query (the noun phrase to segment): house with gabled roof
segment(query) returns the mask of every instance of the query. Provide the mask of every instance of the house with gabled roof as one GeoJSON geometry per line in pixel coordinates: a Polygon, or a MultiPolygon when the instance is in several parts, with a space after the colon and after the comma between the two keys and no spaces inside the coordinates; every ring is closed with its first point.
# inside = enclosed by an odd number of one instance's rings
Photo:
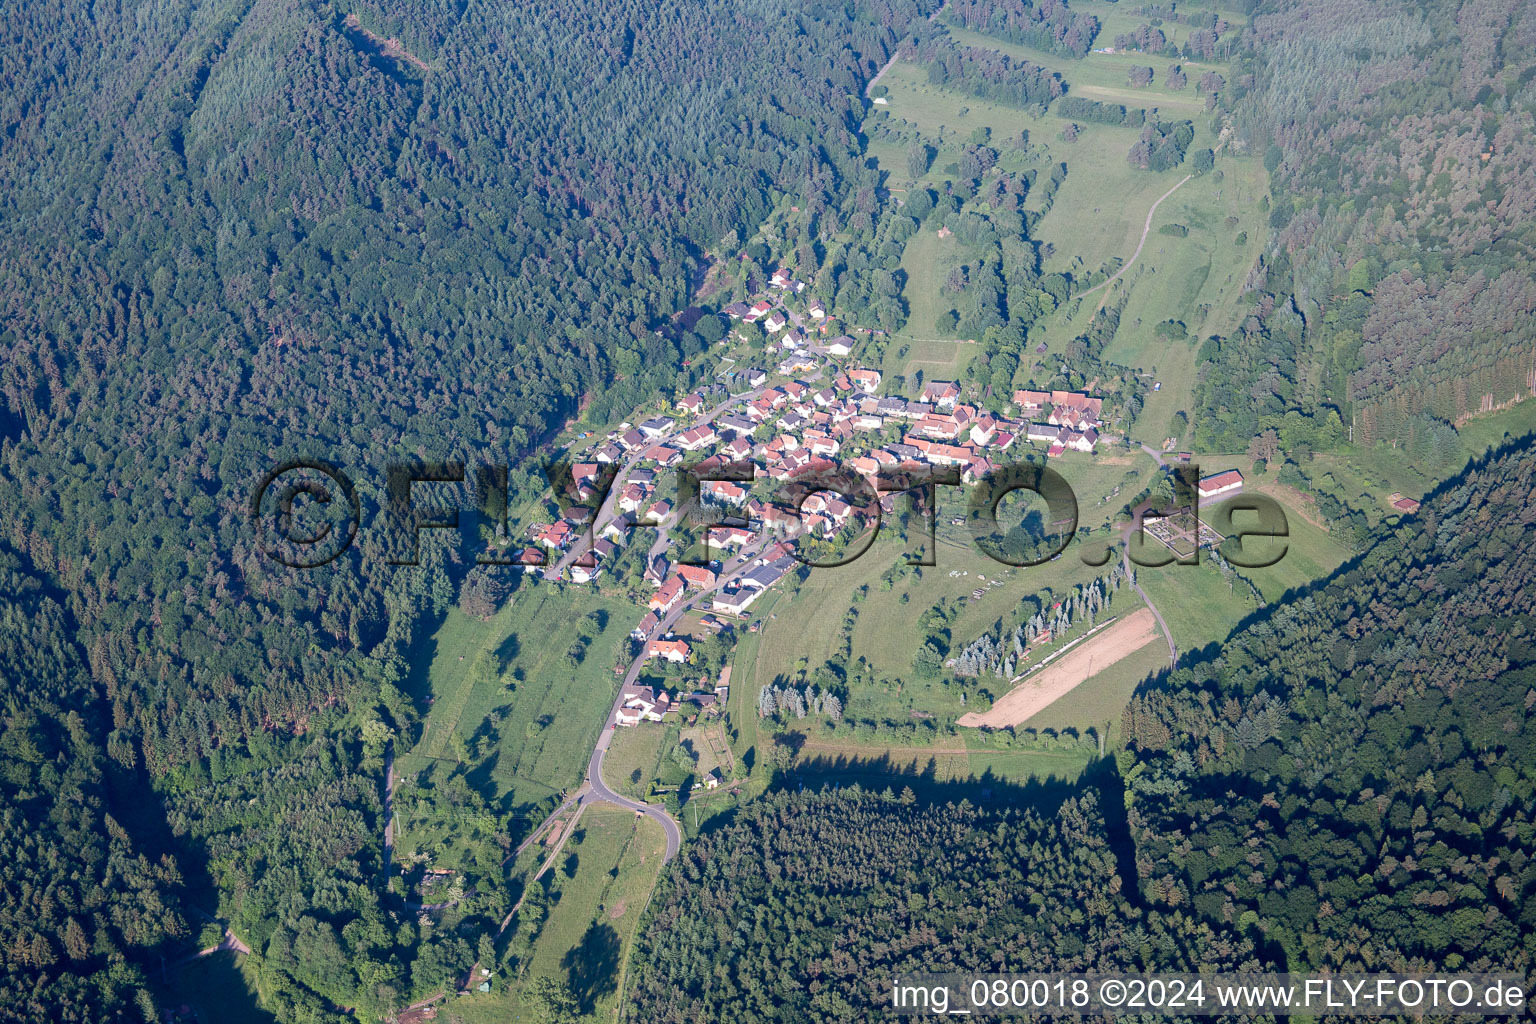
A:
{"type": "Polygon", "coordinates": [[[684,582],[681,577],[674,575],[666,580],[648,603],[649,608],[664,617],[674,610],[682,599],[686,588],[684,582]]]}
{"type": "Polygon", "coordinates": [[[674,664],[686,663],[691,655],[691,647],[685,640],[677,639],[654,639],[648,642],[645,652],[645,659],[662,658],[674,664]]]}
{"type": "Polygon", "coordinates": [[[671,698],[665,691],[657,692],[650,687],[636,686],[623,689],[621,707],[615,712],[615,724],[621,726],[633,726],[643,721],[662,722],[673,707],[671,698]]]}
{"type": "Polygon", "coordinates": [[[930,381],[925,384],[921,397],[922,402],[931,404],[942,410],[948,410],[953,408],[960,395],[960,387],[956,382],[936,381],[930,381]]]}

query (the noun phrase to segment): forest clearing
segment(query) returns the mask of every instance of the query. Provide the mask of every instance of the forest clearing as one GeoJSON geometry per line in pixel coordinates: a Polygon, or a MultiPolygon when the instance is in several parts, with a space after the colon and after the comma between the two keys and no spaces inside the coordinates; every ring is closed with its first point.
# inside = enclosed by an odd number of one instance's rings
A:
{"type": "Polygon", "coordinates": [[[1141,608],[1033,676],[1014,687],[984,713],[970,712],[960,717],[956,723],[962,726],[1003,728],[1022,724],[1087,680],[1097,671],[1116,663],[1157,638],[1158,633],[1154,616],[1148,608],[1141,608]]]}

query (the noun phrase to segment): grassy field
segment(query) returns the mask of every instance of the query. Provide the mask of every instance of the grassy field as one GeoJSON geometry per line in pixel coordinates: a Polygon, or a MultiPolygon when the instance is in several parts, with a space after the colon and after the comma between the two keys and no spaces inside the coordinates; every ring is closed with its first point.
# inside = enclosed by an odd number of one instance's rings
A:
{"type": "Polygon", "coordinates": [[[676,727],[647,724],[639,727],[617,730],[604,759],[604,775],[609,784],[622,793],[637,799],[643,799],[648,795],[652,781],[657,778],[663,756],[677,743],[676,727]]]}
{"type": "MultiPolygon", "coordinates": [[[[977,128],[986,128],[1005,168],[1022,171],[1033,167],[1043,179],[1058,162],[1068,162],[1069,171],[1050,211],[1034,232],[1057,251],[1045,263],[1046,271],[1092,271],[1116,256],[1127,257],[1134,249],[1149,205],[1183,174],[1175,171],[1158,174],[1135,170],[1126,163],[1126,155],[1139,136],[1139,130],[1101,125],[1085,125],[1076,142],[1066,143],[1057,138],[1065,122],[927,84],[926,72],[914,64],[898,62],[881,82],[890,88],[890,116],[905,120],[937,145],[938,154],[920,181],[936,187],[952,176],[945,168],[958,161],[963,146],[977,128]],[[1032,148],[1026,156],[1007,141],[1016,139],[1026,132],[1032,148]]],[[[908,293],[911,331],[915,337],[930,337],[934,320],[947,306],[932,308],[919,293],[908,293]]],[[[904,149],[889,163],[876,151],[893,184],[908,188],[913,183],[906,167],[904,149]]],[[[936,263],[916,257],[902,262],[911,279],[917,271],[938,267],[936,263]]],[[[921,239],[938,237],[924,232],[909,241],[908,250],[921,239]]],[[[935,292],[945,275],[930,273],[935,292]]],[[[1038,210],[1041,201],[1032,198],[1027,207],[1038,210]]]]}
{"type": "MultiPolygon", "coordinates": [[[[1204,97],[1196,92],[1196,82],[1207,70],[1230,76],[1227,66],[1221,63],[1183,62],[1180,57],[1126,52],[1112,54],[1090,53],[1078,61],[949,25],[950,34],[960,44],[997,50],[1057,72],[1068,84],[1070,93],[1105,103],[1160,110],[1166,117],[1196,119],[1203,113],[1204,97]],[[1143,88],[1131,87],[1128,78],[1131,67],[1148,65],[1154,69],[1153,84],[1143,88]],[[1180,92],[1165,85],[1167,67],[1176,63],[1181,64],[1190,84],[1180,92]]],[[[1107,3],[1072,4],[1074,12],[1094,14],[1104,25],[1094,44],[1100,48],[1111,46],[1115,34],[1132,31],[1147,19],[1117,10],[1115,5],[1107,3]]],[[[1192,30],[1188,27],[1167,22],[1158,27],[1169,37],[1182,43],[1192,30]]]]}
{"type": "Polygon", "coordinates": [[[919,370],[927,380],[956,380],[978,349],[961,339],[937,338],[935,320],[952,307],[951,302],[940,294],[940,289],[951,268],[966,261],[970,254],[952,238],[940,238],[936,230],[921,230],[907,241],[902,258],[902,268],[906,275],[903,296],[909,311],[907,326],[887,343],[880,369],[885,376],[908,376],[907,390],[914,393],[916,389],[910,378],[919,370]]]}
{"type": "Polygon", "coordinates": [[[1074,729],[1081,732],[1091,728],[1105,731],[1111,745],[1119,734],[1121,712],[1138,684],[1146,678],[1168,667],[1167,645],[1159,640],[1138,650],[1122,660],[1095,674],[1051,705],[1025,722],[1023,727],[1041,731],[1074,729]]]}
{"type": "MultiPolygon", "coordinates": [[[[758,760],[766,755],[766,729],[756,713],[757,695],[765,684],[799,679],[802,664],[813,670],[834,653],[848,609],[858,607],[850,649],[867,660],[876,682],[855,686],[845,709],[846,719],[902,723],[952,719],[968,710],[961,697],[982,687],[1007,688],[995,680],[961,684],[919,677],[912,665],[921,616],[941,600],[956,609],[948,628],[952,650],[1005,622],[1012,622],[1020,599],[1033,596],[1048,603],[1107,571],[1082,565],[1075,543],[1059,561],[1018,569],[996,563],[974,548],[965,529],[948,524],[947,512],[939,533],[937,565],[923,568],[920,575],[902,574],[885,590],[881,576],[901,557],[902,547],[894,538],[878,542],[867,555],[844,567],[814,570],[793,602],[770,596],[761,607],[762,631],[745,636],[736,653],[730,709],[737,758],[753,747],[758,760]]],[[[934,761],[933,772],[940,781],[979,775],[989,767],[1005,778],[1074,777],[1089,760],[1078,751],[999,750],[964,734],[928,733],[932,743],[914,742],[908,732],[844,727],[828,731],[808,719],[793,726],[805,734],[802,758],[853,757],[864,763],[885,758],[908,769],[934,761]]],[[[1124,587],[1114,597],[1114,614],[1128,613],[1141,604],[1132,591],[1124,587]]],[[[1085,728],[1103,720],[1096,709],[1090,719],[1072,723],[1085,728]]],[[[1118,480],[1126,467],[1112,467],[1118,480]]],[[[1067,478],[1081,488],[1077,476],[1067,478]]]]}
{"type": "MultiPolygon", "coordinates": [[[[552,909],[538,940],[527,978],[550,976],[568,984],[581,1003],[586,1020],[612,1020],[622,980],[622,972],[641,915],[655,883],[665,845],[662,828],[650,820],[619,808],[595,804],[586,810],[578,827],[579,844],[568,843],[551,873],[552,909]]],[[[516,991],[502,990],[498,978],[491,994],[466,996],[449,1004],[448,1020],[471,1024],[493,1024],[525,1018],[516,991]]]]}
{"type": "MultiPolygon", "coordinates": [[[[421,738],[414,748],[397,758],[397,777],[404,779],[427,772],[435,784],[463,765],[470,768],[470,778],[505,810],[542,800],[577,784],[614,692],[613,651],[631,626],[637,610],[626,602],[604,599],[585,589],[525,585],[494,617],[481,623],[453,608],[422,652],[412,684],[413,692],[429,691],[433,700],[421,738]],[[580,631],[592,636],[583,661],[573,669],[565,652],[580,631]],[[586,616],[593,611],[606,616],[600,630],[586,616]]],[[[403,851],[433,840],[437,835],[417,835],[408,830],[399,838],[403,851]]]]}
{"type": "MultiPolygon", "coordinates": [[[[1159,206],[1142,253],[1127,276],[1081,303],[1072,316],[1061,316],[1033,339],[1056,353],[1085,329],[1100,304],[1131,288],[1131,299],[1105,359],[1152,373],[1164,386],[1150,395],[1134,431],[1135,438],[1158,446],[1169,433],[1174,412],[1189,409],[1199,341],[1210,333],[1228,333],[1246,308],[1239,290],[1268,233],[1256,204],[1268,185],[1257,158],[1220,154],[1216,173],[1190,180],[1159,206]],[[1153,328],[1170,319],[1186,325],[1186,340],[1158,338],[1153,328]],[[1181,224],[1190,232],[1184,238],[1158,234],[1158,227],[1181,224]]],[[[898,126],[917,130],[939,150],[922,181],[940,185],[975,130],[986,128],[1005,168],[1046,173],[1057,163],[1067,163],[1068,176],[1033,234],[1049,246],[1044,269],[1082,277],[1134,253],[1151,205],[1189,171],[1184,167],[1155,174],[1130,167],[1125,158],[1139,131],[1089,123],[1070,144],[1059,137],[1064,122],[929,85],[923,68],[899,61],[881,82],[890,89],[888,112],[898,126]],[[1031,148],[1021,153],[1011,142],[1027,132],[1031,148]]],[[[1062,73],[1073,93],[1097,100],[1159,109],[1166,118],[1189,118],[1197,130],[1191,149],[1216,148],[1218,140],[1193,83],[1208,69],[1231,77],[1226,65],[1183,64],[1192,85],[1179,92],[1167,88],[1162,79],[1173,57],[1093,53],[1077,62],[960,29],[950,29],[958,42],[1002,51],[1062,73]],[[1146,89],[1129,88],[1125,76],[1132,65],[1154,66],[1154,84],[1146,89]]],[[[908,273],[909,336],[930,336],[934,319],[948,307],[936,294],[954,255],[943,253],[936,235],[924,231],[910,242],[902,264],[908,273]]],[[[894,187],[911,187],[903,144],[883,141],[870,147],[894,187]]],[[[1093,11],[1105,25],[1098,44],[1108,46],[1117,32],[1131,31],[1145,19],[1097,0],[1093,11]]],[[[1187,38],[1190,28],[1166,23],[1161,28],[1175,42],[1187,38]]],[[[953,373],[922,362],[924,355],[913,349],[910,369],[953,373]]],[[[887,372],[907,372],[893,356],[895,345],[887,353],[887,372]]]]}
{"type": "MultiPolygon", "coordinates": [[[[1209,558],[1202,556],[1201,565],[1138,569],[1138,581],[1167,620],[1181,654],[1224,639],[1257,605],[1241,582],[1230,588],[1209,558]]],[[[1253,582],[1267,603],[1277,601],[1288,591],[1322,579],[1349,558],[1350,552],[1318,524],[1292,493],[1275,482],[1273,472],[1257,478],[1239,459],[1201,459],[1201,474],[1208,475],[1234,465],[1240,466],[1246,478],[1244,490],[1273,496],[1286,509],[1289,537],[1285,555],[1273,567],[1239,570],[1240,574],[1253,582]]],[[[1209,509],[1202,518],[1210,522],[1209,509]]]]}

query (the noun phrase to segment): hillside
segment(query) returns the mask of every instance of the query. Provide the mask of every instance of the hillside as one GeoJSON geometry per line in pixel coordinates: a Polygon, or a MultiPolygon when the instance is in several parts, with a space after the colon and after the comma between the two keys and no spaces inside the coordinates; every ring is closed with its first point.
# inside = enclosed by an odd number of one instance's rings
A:
{"type": "Polygon", "coordinates": [[[963,802],[918,804],[854,791],[770,796],[698,841],[665,878],[634,956],[642,1020],[854,1019],[895,975],[920,970],[1086,970],[1126,966],[1173,971],[1194,965],[1371,971],[1432,969],[1527,970],[1536,933],[1536,864],[1530,856],[1536,800],[1532,710],[1536,705],[1536,557],[1529,546],[1536,459],[1524,444],[1471,468],[1398,530],[1383,533],[1365,555],[1307,594],[1240,629],[1213,658],[1146,681],[1124,715],[1128,749],[1120,754],[1137,881],[1125,891],[1106,834],[1106,819],[1092,783],[1080,782],[1054,819],[963,802]]]}
{"type": "Polygon", "coordinates": [[[1095,795],[1087,791],[1068,800],[1051,816],[1016,809],[915,802],[909,793],[880,795],[855,789],[776,795],[754,803],[721,830],[702,837],[670,872],[652,903],[648,926],[634,953],[636,1019],[663,1024],[724,1020],[782,1021],[867,1019],[885,997],[894,974],[929,971],[1080,971],[1128,969],[1149,959],[1165,969],[1193,969],[1201,963],[1235,969],[1258,966],[1252,948],[1232,927],[1198,922],[1182,914],[1146,914],[1123,885],[1095,795]]]}
{"type": "Polygon", "coordinates": [[[1181,668],[1138,694],[1126,711],[1124,733],[1135,753],[1124,756],[1141,885],[1153,906],[1192,907],[1207,921],[1240,921],[1285,947],[1293,969],[1382,970],[1449,968],[1526,970],[1536,950],[1536,864],[1531,857],[1536,797],[1536,555],[1529,544],[1536,463],[1528,438],[1460,476],[1326,584],[1258,619],[1228,640],[1217,659],[1181,668]]]}

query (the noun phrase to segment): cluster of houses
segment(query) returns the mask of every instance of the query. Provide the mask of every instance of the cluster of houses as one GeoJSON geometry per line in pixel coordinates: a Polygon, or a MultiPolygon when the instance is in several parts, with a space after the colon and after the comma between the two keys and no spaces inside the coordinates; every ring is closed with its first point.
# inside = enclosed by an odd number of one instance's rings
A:
{"type": "Polygon", "coordinates": [[[822,342],[815,340],[830,333],[833,323],[824,304],[813,298],[805,305],[804,316],[789,313],[773,294],[798,295],[806,289],[805,283],[795,278],[791,270],[782,267],[772,272],[766,293],[749,302],[734,302],[721,311],[732,320],[744,323],[759,323],[781,349],[787,352],[778,368],[782,374],[808,373],[817,369],[820,364],[813,348],[834,357],[851,355],[856,341],[849,335],[839,335],[822,342]]]}
{"type": "Polygon", "coordinates": [[[1069,450],[1091,453],[1098,442],[1103,399],[1079,393],[1055,390],[1049,392],[1026,390],[1014,392],[1013,402],[1026,418],[1044,416],[1043,421],[1031,420],[1026,429],[1026,439],[1047,446],[1047,457],[1056,457],[1069,450]]]}
{"type": "MultiPolygon", "coordinates": [[[[961,402],[961,386],[951,381],[928,381],[917,400],[877,395],[882,377],[875,369],[851,367],[821,386],[795,378],[765,389],[766,376],[751,370],[760,391],[740,408],[707,416],[709,401],[700,392],[682,396],[672,414],[657,415],[636,425],[623,425],[585,462],[572,467],[578,497],[595,498],[606,466],[622,460],[637,463],[616,485],[615,518],[603,525],[593,557],[571,567],[573,581],[592,581],[635,525],[662,525],[674,514],[673,499],[657,494],[658,471],[702,455],[701,467],[750,464],[749,476],[783,482],[844,467],[872,479],[884,468],[915,464],[959,467],[966,484],[985,476],[1020,439],[1045,446],[1049,458],[1070,451],[1091,453],[1098,443],[1103,399],[1076,392],[1019,390],[1012,398],[1022,417],[1014,420],[961,402]],[[846,458],[844,448],[879,432],[888,439],[874,448],[860,442],[861,455],[846,458]]],[[[847,525],[855,510],[835,495],[815,493],[796,510],[751,495],[752,480],[718,480],[703,483],[700,498],[727,511],[739,525],[711,529],[710,546],[725,550],[746,548],[762,528],[833,537],[847,525]]],[[[713,572],[682,567],[668,579],[653,568],[646,575],[658,588],[650,608],[660,622],[688,590],[712,587],[713,572]]],[[[582,535],[591,512],[578,506],[558,522],[534,529],[534,544],[558,555],[582,535]]],[[[761,590],[741,582],[717,599],[716,609],[741,614],[761,590]]],[[[887,512],[895,496],[886,496],[887,512]]]]}
{"type": "Polygon", "coordinates": [[[615,724],[621,726],[634,726],[644,722],[662,723],[669,720],[669,715],[683,712],[685,708],[700,713],[716,711],[723,707],[728,698],[729,686],[723,682],[712,690],[700,691],[677,697],[651,686],[631,684],[624,687],[621,705],[615,713],[615,724]]]}

